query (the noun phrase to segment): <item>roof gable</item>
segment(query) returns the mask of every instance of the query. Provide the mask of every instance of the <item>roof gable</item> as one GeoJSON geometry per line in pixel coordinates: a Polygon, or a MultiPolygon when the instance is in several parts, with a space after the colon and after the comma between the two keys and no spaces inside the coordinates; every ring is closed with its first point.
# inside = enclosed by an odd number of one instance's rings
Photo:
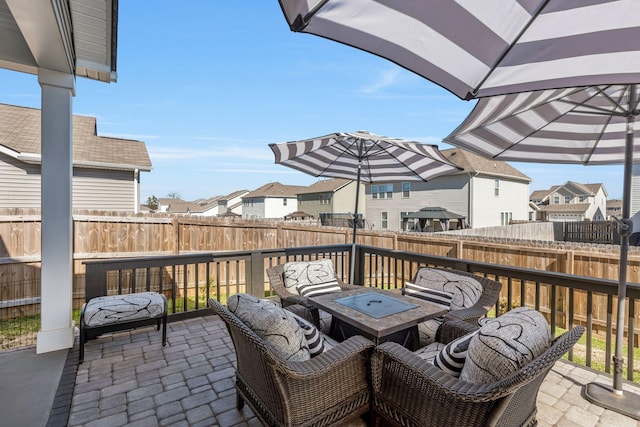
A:
{"type": "Polygon", "coordinates": [[[454,148],[440,151],[446,158],[457,166],[461,167],[464,170],[460,172],[454,172],[453,174],[459,173],[480,172],[486,174],[500,176],[509,176],[517,179],[529,181],[530,183],[531,179],[504,161],[487,158],[460,148],[454,148]]]}
{"type": "MultiPolygon", "coordinates": [[[[144,142],[140,141],[98,136],[95,117],[73,115],[73,159],[74,165],[109,169],[122,169],[129,170],[138,169],[146,171],[151,171],[151,162],[144,142]]],[[[0,145],[6,147],[17,158],[26,162],[25,157],[29,157],[31,162],[39,163],[39,157],[41,153],[41,110],[4,104],[0,104],[0,145]]]]}
{"type": "Polygon", "coordinates": [[[306,187],[299,186],[285,185],[278,182],[272,182],[264,185],[253,191],[246,194],[242,197],[243,199],[247,198],[266,197],[282,197],[295,198],[299,192],[304,190],[306,187]]]}
{"type": "Polygon", "coordinates": [[[315,183],[298,192],[298,194],[305,194],[335,192],[339,190],[351,182],[352,181],[347,179],[341,178],[334,178],[332,179],[325,179],[318,181],[315,183]]]}

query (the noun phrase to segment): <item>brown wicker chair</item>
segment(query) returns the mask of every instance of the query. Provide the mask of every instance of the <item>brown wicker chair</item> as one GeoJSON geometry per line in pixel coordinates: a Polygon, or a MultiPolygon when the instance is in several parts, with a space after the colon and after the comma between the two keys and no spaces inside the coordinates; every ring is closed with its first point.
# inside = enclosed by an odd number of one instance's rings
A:
{"type": "MultiPolygon", "coordinates": [[[[298,304],[307,308],[311,313],[313,319],[313,323],[318,327],[320,327],[320,321],[318,309],[309,303],[308,297],[294,294],[288,291],[285,286],[284,279],[284,265],[281,264],[267,269],[266,271],[272,288],[280,298],[283,307],[298,304]]],[[[340,278],[336,276],[336,280],[343,291],[354,289],[360,289],[362,286],[356,285],[345,284],[340,278]]]]}
{"type": "Polygon", "coordinates": [[[380,425],[381,418],[395,425],[422,427],[435,426],[503,426],[507,427],[536,425],[536,399],[540,385],[557,360],[565,354],[584,333],[583,326],[577,326],[553,341],[550,348],[518,371],[493,384],[472,384],[450,376],[396,343],[384,343],[376,348],[372,356],[372,382],[373,392],[372,411],[375,425],[380,425]]]}
{"type": "Polygon", "coordinates": [[[246,402],[266,426],[327,426],[355,418],[368,412],[370,404],[369,363],[373,343],[360,336],[352,337],[310,360],[302,362],[288,362],[277,356],[265,342],[224,306],[211,298],[208,305],[225,321],[236,352],[236,406],[239,411],[246,402]]]}

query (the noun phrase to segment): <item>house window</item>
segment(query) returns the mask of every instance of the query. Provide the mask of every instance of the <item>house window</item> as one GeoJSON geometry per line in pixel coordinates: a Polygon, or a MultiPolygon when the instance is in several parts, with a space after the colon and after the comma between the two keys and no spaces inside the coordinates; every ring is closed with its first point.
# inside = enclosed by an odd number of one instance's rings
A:
{"type": "Polygon", "coordinates": [[[411,186],[409,182],[405,182],[403,183],[402,184],[402,198],[410,198],[410,196],[411,186]]]}
{"type": "Polygon", "coordinates": [[[380,185],[374,185],[371,187],[372,199],[382,199],[386,198],[391,199],[393,195],[393,184],[382,184],[380,185]]]}
{"type": "Polygon", "coordinates": [[[571,200],[571,197],[569,196],[565,196],[564,202],[567,204],[569,204],[571,200]]]}
{"type": "Polygon", "coordinates": [[[387,229],[388,227],[388,212],[381,212],[381,228],[383,229],[387,229]]]}
{"type": "Polygon", "coordinates": [[[559,204],[560,202],[560,197],[558,196],[554,196],[554,204],[559,204]]]}
{"type": "Polygon", "coordinates": [[[512,218],[512,212],[501,212],[501,225],[509,225],[512,218]]]}
{"type": "Polygon", "coordinates": [[[287,200],[288,200],[287,198],[283,198],[283,206],[287,206],[287,200]]]}
{"type": "Polygon", "coordinates": [[[584,202],[586,200],[586,196],[585,195],[581,195],[578,197],[579,201],[580,202],[584,202]]]}
{"type": "Polygon", "coordinates": [[[331,195],[329,194],[321,194],[320,197],[320,204],[323,205],[327,205],[331,204],[331,195]]]}
{"type": "Polygon", "coordinates": [[[494,194],[495,196],[499,196],[500,182],[500,180],[499,179],[495,179],[494,184],[494,194]]]}

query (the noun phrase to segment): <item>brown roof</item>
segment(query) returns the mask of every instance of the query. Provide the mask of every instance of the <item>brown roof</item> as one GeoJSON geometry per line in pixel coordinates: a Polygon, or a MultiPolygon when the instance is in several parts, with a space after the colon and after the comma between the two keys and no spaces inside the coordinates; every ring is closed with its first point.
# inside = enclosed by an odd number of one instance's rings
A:
{"type": "Polygon", "coordinates": [[[293,198],[297,196],[297,194],[306,189],[306,187],[300,186],[285,185],[278,182],[272,182],[264,185],[255,190],[250,192],[241,198],[266,197],[289,197],[293,198]]]}
{"type": "MultiPolygon", "coordinates": [[[[73,115],[73,160],[75,164],[91,165],[97,167],[125,169],[138,169],[150,172],[152,165],[144,142],[140,141],[98,136],[95,117],[73,115]]],[[[41,154],[41,110],[4,104],[0,104],[0,144],[19,154],[41,154]]]]}
{"type": "Polygon", "coordinates": [[[306,194],[319,193],[334,192],[338,190],[349,183],[351,180],[340,178],[336,178],[332,179],[327,179],[321,180],[301,190],[298,194],[306,194]]]}
{"type": "Polygon", "coordinates": [[[460,148],[451,148],[453,149],[441,150],[442,154],[450,161],[464,170],[459,173],[479,172],[503,176],[509,176],[524,180],[531,181],[531,179],[504,161],[490,159],[460,148]]]}
{"type": "Polygon", "coordinates": [[[582,213],[586,212],[591,205],[588,203],[578,203],[576,204],[555,204],[540,206],[540,210],[552,213],[582,213]]]}

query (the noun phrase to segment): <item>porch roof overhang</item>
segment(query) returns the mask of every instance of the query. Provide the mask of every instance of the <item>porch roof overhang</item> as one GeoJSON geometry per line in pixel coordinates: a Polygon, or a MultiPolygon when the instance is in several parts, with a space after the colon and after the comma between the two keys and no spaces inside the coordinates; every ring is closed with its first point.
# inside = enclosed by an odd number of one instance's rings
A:
{"type": "Polygon", "coordinates": [[[426,207],[421,209],[417,212],[413,212],[406,214],[401,215],[404,218],[436,219],[465,219],[466,217],[449,211],[444,208],[438,207],[426,207]]]}
{"type": "Polygon", "coordinates": [[[40,68],[109,83],[116,81],[117,15],[117,0],[0,0],[0,48],[0,68],[37,75],[40,68]]]}

